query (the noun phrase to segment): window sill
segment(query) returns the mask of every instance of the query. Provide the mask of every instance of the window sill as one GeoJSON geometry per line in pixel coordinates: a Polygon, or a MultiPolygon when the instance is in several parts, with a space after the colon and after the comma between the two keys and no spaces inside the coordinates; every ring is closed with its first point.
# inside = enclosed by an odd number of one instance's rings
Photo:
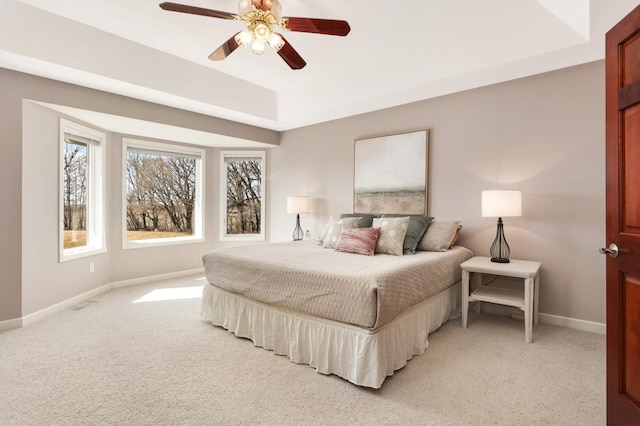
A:
{"type": "Polygon", "coordinates": [[[123,245],[123,250],[166,246],[183,244],[200,243],[204,242],[204,238],[197,236],[190,237],[182,237],[160,238],[150,239],[144,240],[126,241],[123,245]]]}

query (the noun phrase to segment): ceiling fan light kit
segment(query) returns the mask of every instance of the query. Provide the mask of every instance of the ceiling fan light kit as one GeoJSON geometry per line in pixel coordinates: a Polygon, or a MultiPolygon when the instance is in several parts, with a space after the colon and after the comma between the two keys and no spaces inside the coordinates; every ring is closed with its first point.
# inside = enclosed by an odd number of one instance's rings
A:
{"type": "Polygon", "coordinates": [[[264,11],[253,6],[250,0],[240,0],[239,8],[241,15],[237,15],[235,19],[243,21],[247,25],[247,29],[235,35],[235,40],[241,48],[246,48],[251,47],[252,54],[260,55],[264,54],[265,44],[267,42],[276,53],[283,47],[284,43],[282,36],[272,31],[273,26],[284,26],[279,23],[280,17],[274,14],[274,8],[277,4],[276,10],[280,13],[280,6],[278,1],[273,1],[271,10],[264,11]]]}
{"type": "Polygon", "coordinates": [[[293,69],[300,69],[307,65],[305,61],[285,39],[282,35],[273,31],[275,27],[295,32],[302,32],[342,36],[346,36],[350,31],[350,26],[346,21],[311,18],[283,17],[279,0],[240,0],[238,6],[239,14],[237,15],[231,13],[168,2],[161,3],[160,7],[165,10],[231,20],[238,20],[244,22],[247,28],[231,37],[210,55],[209,59],[216,61],[223,60],[239,47],[246,49],[250,48],[253,55],[263,55],[267,44],[293,69]]]}

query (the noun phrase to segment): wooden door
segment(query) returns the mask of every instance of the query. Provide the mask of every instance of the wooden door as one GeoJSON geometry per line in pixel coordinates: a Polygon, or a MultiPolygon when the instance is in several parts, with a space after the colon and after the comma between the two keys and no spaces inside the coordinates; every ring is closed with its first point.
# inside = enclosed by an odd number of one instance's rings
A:
{"type": "Polygon", "coordinates": [[[607,419],[609,425],[640,425],[640,6],[607,33],[606,44],[606,202],[607,217],[606,222],[607,245],[616,244],[619,249],[619,257],[606,256],[607,298],[607,419]]]}

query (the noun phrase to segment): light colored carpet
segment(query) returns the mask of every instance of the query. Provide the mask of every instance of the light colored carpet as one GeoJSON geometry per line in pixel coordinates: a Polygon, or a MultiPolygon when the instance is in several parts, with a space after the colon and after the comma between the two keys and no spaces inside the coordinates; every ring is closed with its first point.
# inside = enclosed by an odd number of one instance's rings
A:
{"type": "Polygon", "coordinates": [[[0,333],[0,425],[117,425],[312,424],[529,425],[605,425],[605,336],[543,324],[534,327],[534,344],[525,344],[523,322],[491,314],[470,315],[469,328],[462,330],[459,319],[450,321],[430,336],[430,347],[387,380],[380,390],[360,388],[334,376],[323,376],[308,366],[295,364],[199,319],[199,298],[132,303],[155,289],[202,286],[204,278],[186,278],[113,290],[97,297],[81,309],[62,312],[20,329],[0,333]]]}

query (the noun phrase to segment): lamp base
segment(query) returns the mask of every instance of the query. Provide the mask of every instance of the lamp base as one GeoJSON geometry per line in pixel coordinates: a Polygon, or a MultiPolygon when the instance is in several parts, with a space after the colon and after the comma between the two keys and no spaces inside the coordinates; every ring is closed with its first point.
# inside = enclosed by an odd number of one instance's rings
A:
{"type": "Polygon", "coordinates": [[[296,221],[296,227],[294,228],[293,235],[293,239],[294,241],[298,241],[302,240],[304,235],[302,229],[300,225],[300,219],[299,214],[297,214],[296,221]]]}
{"type": "Polygon", "coordinates": [[[495,263],[509,263],[510,248],[505,238],[504,234],[503,223],[502,218],[498,218],[497,225],[497,230],[495,239],[490,249],[491,261],[495,263]]]}

